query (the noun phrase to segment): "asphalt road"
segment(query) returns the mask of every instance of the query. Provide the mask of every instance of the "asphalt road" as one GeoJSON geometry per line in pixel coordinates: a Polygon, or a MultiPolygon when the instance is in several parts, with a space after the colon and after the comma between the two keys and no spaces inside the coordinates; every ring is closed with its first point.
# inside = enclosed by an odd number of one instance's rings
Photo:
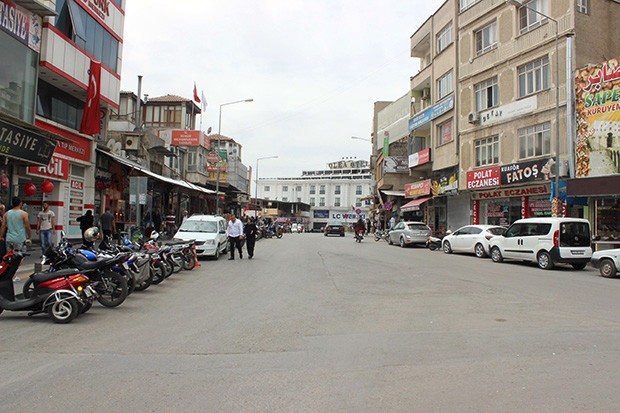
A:
{"type": "Polygon", "coordinates": [[[45,316],[27,317],[25,313],[5,312],[0,316],[0,412],[12,412],[500,412],[617,412],[620,405],[620,299],[620,279],[602,279],[593,268],[575,272],[570,266],[546,272],[522,263],[494,263],[490,260],[416,248],[405,249],[368,239],[357,245],[349,233],[345,238],[308,234],[287,234],[281,239],[259,240],[254,260],[201,260],[201,269],[176,274],[159,285],[131,296],[117,309],[97,305],[69,325],[55,325],[45,316]]]}

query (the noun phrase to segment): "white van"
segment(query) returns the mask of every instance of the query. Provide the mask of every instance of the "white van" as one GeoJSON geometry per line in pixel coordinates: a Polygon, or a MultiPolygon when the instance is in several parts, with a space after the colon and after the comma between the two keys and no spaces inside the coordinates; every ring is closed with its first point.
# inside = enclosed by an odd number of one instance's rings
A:
{"type": "Polygon", "coordinates": [[[493,262],[501,262],[505,259],[511,259],[537,262],[540,269],[552,269],[556,263],[569,263],[576,269],[584,269],[592,256],[590,224],[588,220],[575,218],[558,218],[546,217],[544,218],[529,218],[517,220],[508,228],[504,234],[493,237],[490,241],[490,254],[493,262]]]}
{"type": "Polygon", "coordinates": [[[191,240],[195,240],[196,248],[196,252],[199,257],[213,257],[217,260],[221,254],[227,254],[228,242],[226,235],[226,229],[227,223],[224,217],[211,215],[191,215],[180,227],[175,235],[173,240],[181,240],[186,241],[191,240]]]}

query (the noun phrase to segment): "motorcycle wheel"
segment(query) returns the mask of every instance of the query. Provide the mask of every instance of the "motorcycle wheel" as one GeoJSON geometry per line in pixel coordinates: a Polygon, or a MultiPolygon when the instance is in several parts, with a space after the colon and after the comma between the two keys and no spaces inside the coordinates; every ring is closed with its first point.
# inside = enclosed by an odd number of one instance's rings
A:
{"type": "Polygon", "coordinates": [[[428,245],[428,247],[431,251],[435,251],[437,248],[437,247],[434,243],[430,242],[428,245]]]}
{"type": "Polygon", "coordinates": [[[127,295],[128,295],[132,294],[135,290],[135,277],[130,273],[123,271],[119,273],[125,278],[127,285],[128,290],[127,295]]]}
{"type": "Polygon", "coordinates": [[[279,239],[282,238],[282,233],[277,233],[276,237],[279,239]]]}
{"type": "Polygon", "coordinates": [[[171,257],[171,262],[173,266],[173,272],[176,273],[180,272],[184,267],[185,262],[184,257],[180,254],[176,254],[171,257]]]}
{"type": "Polygon", "coordinates": [[[192,270],[195,266],[196,260],[193,254],[187,253],[189,254],[184,254],[184,264],[183,269],[186,270],[192,270]]]}
{"type": "Polygon", "coordinates": [[[165,259],[163,259],[159,261],[162,265],[163,271],[164,269],[164,278],[166,278],[170,276],[173,272],[173,267],[171,263],[165,259]]]}
{"type": "Polygon", "coordinates": [[[80,312],[80,305],[78,301],[74,298],[70,298],[62,301],[57,301],[48,306],[48,314],[52,321],[59,324],[68,324],[76,318],[80,312]]]}
{"type": "Polygon", "coordinates": [[[100,279],[95,288],[98,294],[97,300],[103,305],[107,307],[115,307],[123,303],[127,296],[127,283],[124,277],[117,273],[109,271],[101,275],[100,279]]]}
{"type": "Polygon", "coordinates": [[[152,285],[153,284],[157,285],[159,284],[166,278],[165,273],[166,275],[166,270],[164,264],[160,261],[156,261],[158,262],[152,263],[150,265],[150,270],[153,275],[152,285]]]}

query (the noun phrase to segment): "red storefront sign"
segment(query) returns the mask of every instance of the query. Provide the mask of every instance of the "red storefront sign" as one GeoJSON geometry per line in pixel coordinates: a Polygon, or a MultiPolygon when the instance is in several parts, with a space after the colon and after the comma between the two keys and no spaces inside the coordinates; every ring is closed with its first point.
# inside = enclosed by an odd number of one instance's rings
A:
{"type": "Polygon", "coordinates": [[[489,187],[496,186],[500,185],[500,167],[493,167],[490,168],[472,171],[467,172],[467,180],[466,184],[468,189],[473,189],[489,187]]]}
{"type": "Polygon", "coordinates": [[[198,146],[202,145],[206,147],[206,138],[201,131],[191,130],[171,130],[171,144],[177,146],[198,146]]]}
{"type": "Polygon", "coordinates": [[[65,159],[52,156],[49,166],[29,166],[28,171],[29,174],[65,180],[67,180],[69,176],[69,161],[65,159]]]}
{"type": "Polygon", "coordinates": [[[424,195],[431,195],[431,180],[429,179],[420,182],[405,184],[404,190],[405,198],[413,198],[424,195]]]}
{"type": "Polygon", "coordinates": [[[35,120],[35,125],[51,132],[59,135],[69,140],[70,141],[58,141],[56,146],[55,153],[64,155],[70,158],[81,160],[87,162],[91,162],[91,141],[76,134],[71,133],[47,123],[38,120],[35,120]]]}

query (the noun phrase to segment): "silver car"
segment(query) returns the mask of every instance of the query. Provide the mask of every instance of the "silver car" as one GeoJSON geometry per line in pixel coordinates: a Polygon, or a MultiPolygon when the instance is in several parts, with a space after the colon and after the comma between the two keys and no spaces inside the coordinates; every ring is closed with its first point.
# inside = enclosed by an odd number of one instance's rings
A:
{"type": "Polygon", "coordinates": [[[425,224],[421,222],[409,221],[402,221],[396,224],[395,224],[393,228],[389,230],[389,237],[388,241],[390,245],[396,243],[402,247],[418,244],[425,245],[428,238],[431,234],[430,228],[425,224]]]}

